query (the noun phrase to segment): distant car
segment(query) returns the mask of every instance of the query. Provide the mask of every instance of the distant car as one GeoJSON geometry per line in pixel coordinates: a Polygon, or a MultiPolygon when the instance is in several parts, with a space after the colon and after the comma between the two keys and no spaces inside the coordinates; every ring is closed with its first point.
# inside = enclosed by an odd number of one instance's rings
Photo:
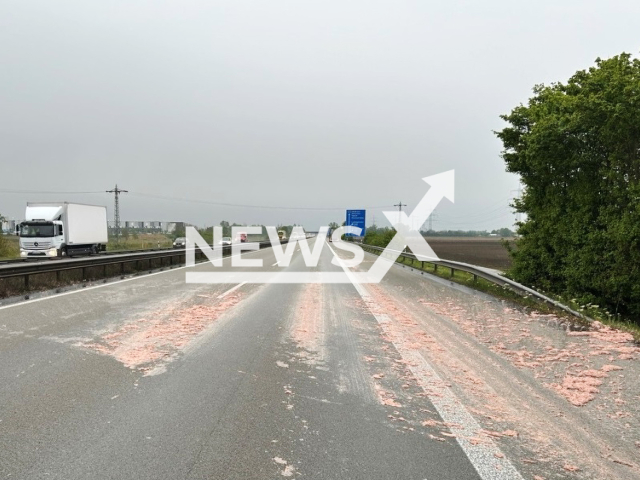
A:
{"type": "Polygon", "coordinates": [[[232,241],[231,237],[223,237],[219,243],[219,245],[225,246],[228,245],[232,245],[232,241]]]}
{"type": "Polygon", "coordinates": [[[185,248],[186,246],[186,238],[184,237],[177,237],[173,243],[173,248],[185,248]]]}

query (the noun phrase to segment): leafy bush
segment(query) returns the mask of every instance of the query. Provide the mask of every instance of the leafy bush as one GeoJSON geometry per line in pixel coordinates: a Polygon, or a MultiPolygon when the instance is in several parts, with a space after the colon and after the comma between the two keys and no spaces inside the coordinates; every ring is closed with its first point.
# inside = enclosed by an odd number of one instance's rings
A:
{"type": "Polygon", "coordinates": [[[388,227],[382,228],[374,228],[376,227],[367,229],[365,236],[362,242],[369,245],[385,248],[395,235],[397,230],[388,227]]]}

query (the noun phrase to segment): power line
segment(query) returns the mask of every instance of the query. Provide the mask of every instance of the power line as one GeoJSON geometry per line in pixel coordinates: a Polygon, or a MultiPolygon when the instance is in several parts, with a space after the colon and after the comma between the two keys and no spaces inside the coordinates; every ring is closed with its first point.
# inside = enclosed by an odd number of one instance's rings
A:
{"type": "Polygon", "coordinates": [[[456,215],[447,215],[447,218],[459,220],[469,219],[481,217],[489,215],[504,210],[509,210],[512,208],[505,201],[502,205],[490,207],[487,207],[481,211],[478,210],[474,212],[473,211],[468,213],[456,215]]]}
{"type": "MultiPolygon", "coordinates": [[[[341,211],[345,210],[345,207],[305,207],[285,206],[261,205],[239,204],[224,202],[194,199],[175,197],[131,191],[130,194],[138,197],[149,198],[171,201],[202,204],[217,206],[258,209],[281,210],[318,211],[333,211],[331,210],[341,211]]],[[[368,206],[362,208],[369,209],[377,209],[388,208],[390,205],[383,205],[381,206],[368,206]]]]}
{"type": "MultiPolygon", "coordinates": [[[[139,197],[168,201],[190,203],[225,207],[276,210],[318,211],[341,211],[345,210],[345,206],[337,207],[305,207],[287,206],[265,205],[241,204],[237,203],[213,201],[170,196],[140,192],[119,190],[120,192],[139,197]]],[[[0,189],[0,194],[57,194],[64,195],[87,194],[94,194],[115,193],[115,190],[105,191],[53,191],[0,189]]],[[[392,205],[387,204],[386,205],[366,206],[361,207],[364,209],[386,209],[392,205]]],[[[402,207],[406,207],[408,205],[401,203],[393,205],[402,211],[402,207]]]]}
{"type": "Polygon", "coordinates": [[[508,214],[509,213],[513,213],[512,210],[507,207],[502,208],[479,215],[463,216],[454,217],[446,215],[443,215],[443,218],[448,222],[462,223],[473,222],[481,222],[485,220],[508,214]]]}
{"type": "Polygon", "coordinates": [[[1,189],[0,194],[62,194],[66,195],[77,194],[102,194],[106,192],[101,191],[52,191],[30,190],[9,190],[1,189]]]}
{"type": "Polygon", "coordinates": [[[489,222],[498,220],[506,217],[513,214],[510,212],[505,212],[500,215],[475,221],[452,222],[448,221],[443,221],[444,224],[449,225],[477,225],[489,222]]]}

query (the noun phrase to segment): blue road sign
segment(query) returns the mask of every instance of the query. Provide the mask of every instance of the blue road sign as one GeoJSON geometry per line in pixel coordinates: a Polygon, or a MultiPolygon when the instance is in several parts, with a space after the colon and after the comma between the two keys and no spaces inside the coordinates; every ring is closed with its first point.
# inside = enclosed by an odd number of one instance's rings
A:
{"type": "MultiPolygon", "coordinates": [[[[360,236],[365,236],[365,228],[366,210],[346,210],[346,226],[351,226],[359,228],[362,230],[360,236]]],[[[348,233],[344,236],[350,236],[354,237],[358,235],[348,233]]]]}

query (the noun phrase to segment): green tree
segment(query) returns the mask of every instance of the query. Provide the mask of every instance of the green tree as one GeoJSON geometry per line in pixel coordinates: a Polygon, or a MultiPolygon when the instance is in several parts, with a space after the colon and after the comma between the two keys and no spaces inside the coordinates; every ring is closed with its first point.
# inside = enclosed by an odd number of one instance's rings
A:
{"type": "Polygon", "coordinates": [[[396,234],[396,230],[388,227],[383,228],[367,229],[363,242],[365,244],[385,248],[396,234]]]}
{"type": "Polygon", "coordinates": [[[206,243],[210,245],[214,244],[213,243],[213,228],[206,228],[202,229],[199,229],[198,232],[206,243]]]}
{"type": "Polygon", "coordinates": [[[220,222],[220,226],[222,227],[222,236],[225,237],[230,237],[231,235],[231,226],[229,222],[224,220],[220,222]]]}
{"type": "Polygon", "coordinates": [[[186,236],[186,230],[185,223],[183,222],[176,222],[176,225],[172,235],[174,240],[177,238],[181,238],[186,236]]]}
{"type": "Polygon", "coordinates": [[[293,225],[278,225],[276,228],[277,231],[284,231],[287,238],[289,238],[293,229],[293,225]]]}
{"type": "Polygon", "coordinates": [[[513,237],[515,233],[508,228],[500,228],[502,229],[493,230],[492,229],[491,234],[495,234],[501,237],[513,237]]]}
{"type": "Polygon", "coordinates": [[[522,197],[514,202],[514,207],[527,216],[518,226],[519,239],[513,252],[514,265],[511,273],[518,281],[609,307],[615,312],[637,316],[640,311],[640,61],[625,53],[606,60],[597,59],[595,65],[572,76],[566,84],[538,85],[527,105],[521,105],[502,117],[509,125],[497,134],[505,146],[502,155],[508,171],[519,174],[525,188],[522,197]]]}

